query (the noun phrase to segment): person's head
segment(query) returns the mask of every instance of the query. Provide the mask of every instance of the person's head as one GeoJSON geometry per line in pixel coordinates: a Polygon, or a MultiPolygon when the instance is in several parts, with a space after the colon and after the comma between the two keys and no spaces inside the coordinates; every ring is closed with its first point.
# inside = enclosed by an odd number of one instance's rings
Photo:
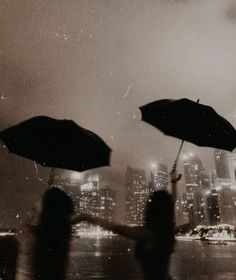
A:
{"type": "Polygon", "coordinates": [[[47,280],[51,279],[64,280],[66,272],[71,232],[71,225],[70,218],[73,211],[73,203],[69,196],[62,190],[53,186],[47,190],[43,196],[41,214],[36,233],[36,238],[34,244],[32,263],[35,279],[42,279],[47,280]]]}
{"type": "Polygon", "coordinates": [[[151,194],[147,202],[147,203],[145,211],[145,226],[150,229],[155,230],[161,229],[159,228],[161,227],[170,226],[173,224],[174,220],[174,204],[171,196],[167,191],[161,190],[160,191],[156,191],[151,194]]]}
{"type": "Polygon", "coordinates": [[[54,187],[52,187],[47,190],[43,197],[42,203],[41,218],[41,223],[55,223],[64,221],[68,220],[73,212],[73,204],[71,198],[62,190],[58,188],[54,187]]]}

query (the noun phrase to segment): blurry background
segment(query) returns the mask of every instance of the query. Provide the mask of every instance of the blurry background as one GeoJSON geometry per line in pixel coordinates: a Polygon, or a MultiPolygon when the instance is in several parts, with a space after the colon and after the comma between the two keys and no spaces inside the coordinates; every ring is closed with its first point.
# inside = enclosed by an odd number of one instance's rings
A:
{"type": "MultiPolygon", "coordinates": [[[[236,65],[236,3],[232,0],[160,0],[129,0],[63,0],[39,1],[1,0],[0,7],[0,128],[4,129],[25,119],[37,115],[46,115],[58,118],[72,119],[82,126],[94,131],[104,139],[112,149],[112,166],[95,170],[101,177],[104,183],[117,191],[117,219],[122,220],[124,216],[124,175],[127,165],[142,169],[149,170],[153,162],[160,161],[168,165],[170,170],[180,141],[166,136],[147,124],[140,122],[141,115],[137,107],[154,100],[164,98],[179,98],[186,97],[212,106],[236,127],[236,101],[235,97],[236,83],[235,75],[236,65]]],[[[10,226],[25,220],[47,186],[50,169],[41,167],[28,160],[9,154],[1,142],[0,153],[0,226],[10,226]]],[[[186,143],[183,153],[195,153],[204,161],[204,166],[210,169],[214,167],[213,150],[209,148],[200,148],[186,143]]],[[[71,173],[58,172],[63,176],[71,177],[71,173]]]]}

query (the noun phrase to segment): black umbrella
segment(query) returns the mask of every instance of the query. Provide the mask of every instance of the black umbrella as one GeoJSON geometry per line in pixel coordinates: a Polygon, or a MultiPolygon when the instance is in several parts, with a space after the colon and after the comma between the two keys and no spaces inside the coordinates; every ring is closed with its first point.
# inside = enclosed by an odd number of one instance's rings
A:
{"type": "Polygon", "coordinates": [[[152,125],[161,130],[164,134],[176,137],[183,140],[177,156],[174,167],[176,166],[183,143],[185,140],[199,146],[203,146],[232,151],[236,146],[236,132],[233,126],[226,120],[218,114],[215,111],[212,107],[205,105],[199,104],[199,100],[194,102],[186,98],[177,100],[167,99],[159,100],[140,107],[142,115],[142,120],[152,125]]]}
{"type": "Polygon", "coordinates": [[[92,132],[81,127],[71,120],[59,120],[44,116],[37,116],[0,132],[0,138],[5,143],[9,150],[11,152],[24,157],[35,161],[44,166],[60,168],[78,171],[82,171],[98,167],[109,165],[110,155],[111,150],[102,139],[92,132]]]}

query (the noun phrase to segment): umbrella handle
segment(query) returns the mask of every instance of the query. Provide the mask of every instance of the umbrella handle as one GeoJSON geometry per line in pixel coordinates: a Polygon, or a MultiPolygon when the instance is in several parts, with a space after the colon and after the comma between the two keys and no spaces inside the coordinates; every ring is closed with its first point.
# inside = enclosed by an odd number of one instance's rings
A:
{"type": "Polygon", "coordinates": [[[184,140],[182,140],[180,147],[178,151],[177,156],[175,160],[174,164],[172,168],[172,171],[170,172],[172,172],[176,171],[177,165],[179,159],[180,153],[182,149],[184,142],[184,140]]]}

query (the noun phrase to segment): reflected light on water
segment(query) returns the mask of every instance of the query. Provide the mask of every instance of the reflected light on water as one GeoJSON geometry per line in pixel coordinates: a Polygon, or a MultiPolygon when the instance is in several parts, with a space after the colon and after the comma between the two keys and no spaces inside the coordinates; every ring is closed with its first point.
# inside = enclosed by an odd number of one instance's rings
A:
{"type": "Polygon", "coordinates": [[[74,236],[87,238],[102,238],[111,237],[115,235],[112,232],[106,231],[99,227],[92,227],[94,228],[86,229],[81,228],[75,229],[75,231],[74,236]]]}

